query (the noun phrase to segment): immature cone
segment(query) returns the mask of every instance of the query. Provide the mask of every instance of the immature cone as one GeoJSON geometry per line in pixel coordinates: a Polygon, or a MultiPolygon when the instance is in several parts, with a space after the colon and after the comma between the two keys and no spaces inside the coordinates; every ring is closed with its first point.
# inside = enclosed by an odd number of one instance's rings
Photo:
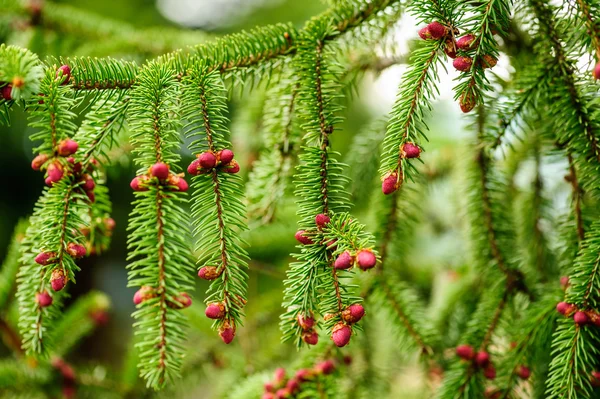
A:
{"type": "Polygon", "coordinates": [[[331,360],[326,360],[319,363],[315,366],[315,372],[327,375],[332,374],[335,370],[335,363],[331,360]]]}
{"type": "Polygon", "coordinates": [[[224,317],[225,315],[225,308],[223,304],[221,303],[212,303],[207,306],[207,307],[205,311],[205,314],[208,318],[213,319],[220,319],[224,317]]]}
{"type": "Polygon", "coordinates": [[[133,178],[129,186],[135,191],[147,191],[148,189],[145,185],[148,179],[146,176],[137,176],[133,178]]]}
{"type": "Polygon", "coordinates": [[[230,324],[228,321],[225,321],[219,330],[219,334],[222,340],[225,344],[228,344],[232,342],[235,336],[235,325],[230,324]]]}
{"type": "Polygon", "coordinates": [[[0,89],[2,98],[7,101],[13,100],[12,99],[12,85],[9,84],[9,85],[4,86],[0,89]]]}
{"type": "Polygon", "coordinates": [[[31,165],[32,169],[36,171],[39,171],[44,164],[45,164],[49,157],[45,154],[39,154],[32,160],[31,165]]]}
{"type": "Polygon", "coordinates": [[[75,141],[71,139],[66,139],[62,141],[61,141],[58,146],[57,151],[60,156],[65,156],[65,157],[69,156],[73,154],[77,151],[78,147],[78,143],[75,141]]]}
{"type": "Polygon", "coordinates": [[[158,178],[160,180],[166,180],[169,176],[169,166],[164,163],[160,162],[158,162],[151,166],[150,170],[150,174],[154,177],[158,178]]]}
{"type": "Polygon", "coordinates": [[[402,145],[402,154],[404,158],[418,158],[420,155],[421,150],[420,147],[410,142],[408,142],[402,145]]]}
{"type": "Polygon", "coordinates": [[[498,61],[494,56],[487,54],[483,55],[483,56],[480,61],[480,65],[485,69],[489,68],[493,68],[497,63],[498,61]]]}
{"type": "Polygon", "coordinates": [[[149,286],[143,286],[134,294],[133,301],[135,305],[138,305],[143,302],[154,297],[155,293],[153,288],[149,286]]]}
{"type": "Polygon", "coordinates": [[[334,263],[334,268],[339,270],[343,270],[351,268],[353,264],[353,259],[351,255],[348,251],[345,251],[338,256],[334,263]]]}
{"type": "Polygon", "coordinates": [[[467,34],[457,40],[456,45],[459,49],[466,51],[473,49],[476,40],[475,36],[471,34],[467,34]]]}
{"type": "Polygon", "coordinates": [[[297,320],[300,327],[305,331],[312,330],[315,324],[315,321],[313,317],[307,316],[300,314],[298,314],[297,320]]]}
{"type": "Polygon", "coordinates": [[[459,103],[461,110],[463,113],[467,113],[474,109],[476,105],[476,99],[474,94],[472,91],[468,90],[461,95],[459,99],[459,103]]]}
{"type": "Polygon", "coordinates": [[[398,189],[399,185],[399,181],[398,174],[397,172],[391,172],[384,177],[382,181],[382,191],[384,195],[388,195],[394,192],[398,189]]]}
{"type": "Polygon", "coordinates": [[[95,201],[95,195],[93,191],[87,191],[86,194],[90,203],[94,203],[95,201]]]}
{"type": "Polygon", "coordinates": [[[54,291],[61,291],[66,285],[68,281],[67,275],[66,277],[63,270],[64,269],[59,268],[52,270],[51,279],[51,286],[54,291]]]}
{"type": "Polygon", "coordinates": [[[600,314],[596,312],[590,311],[587,314],[589,318],[590,322],[596,326],[600,327],[600,314]]]}
{"type": "Polygon", "coordinates": [[[317,214],[315,218],[315,222],[318,228],[322,228],[327,224],[330,222],[330,217],[324,214],[317,214]]]}
{"type": "Polygon", "coordinates": [[[218,152],[217,156],[221,164],[227,164],[233,160],[234,156],[234,152],[228,149],[225,149],[218,152]]]}
{"type": "Polygon", "coordinates": [[[493,365],[489,364],[484,370],[484,375],[486,378],[491,380],[496,378],[496,370],[493,365]]]}
{"type": "Polygon", "coordinates": [[[525,380],[529,378],[531,374],[531,370],[527,367],[522,365],[518,367],[517,374],[520,378],[525,380]]]}
{"type": "Polygon", "coordinates": [[[312,374],[310,370],[306,369],[301,369],[296,372],[295,377],[298,381],[303,382],[308,380],[312,378],[312,374]]]}
{"type": "Polygon", "coordinates": [[[235,174],[239,172],[240,171],[240,167],[237,161],[233,160],[226,164],[225,167],[221,170],[226,173],[235,174]]]}
{"type": "Polygon", "coordinates": [[[56,258],[56,253],[52,252],[42,252],[35,257],[35,262],[39,264],[44,266],[53,263],[57,262],[56,261],[56,260],[52,258],[56,258]]]}
{"type": "Polygon", "coordinates": [[[69,66],[67,65],[63,65],[58,68],[58,69],[56,73],[57,78],[61,76],[63,77],[63,79],[61,83],[61,85],[65,85],[69,82],[71,74],[71,70],[69,66]]]}
{"type": "Polygon", "coordinates": [[[429,30],[427,26],[418,31],[419,36],[424,40],[427,40],[432,38],[431,32],[429,30]]]}
{"type": "Polygon", "coordinates": [[[589,320],[588,316],[584,312],[580,311],[578,311],[573,315],[573,319],[576,324],[581,326],[587,324],[589,320]]]}
{"type": "Polygon", "coordinates": [[[269,381],[265,383],[264,384],[264,390],[267,392],[275,392],[275,387],[273,382],[269,381]]]}
{"type": "Polygon", "coordinates": [[[262,399],[276,399],[276,395],[275,397],[274,393],[268,392],[264,392],[261,398],[262,399]]]}
{"type": "Polygon", "coordinates": [[[290,398],[291,393],[285,388],[281,388],[283,389],[279,389],[276,393],[276,398],[279,399],[285,399],[290,398]]]}
{"type": "Polygon", "coordinates": [[[469,345],[464,345],[464,344],[456,347],[456,354],[461,358],[467,360],[472,360],[475,354],[473,347],[469,345]]]}
{"type": "Polygon", "coordinates": [[[189,174],[194,176],[199,174],[200,172],[201,165],[200,164],[200,160],[198,159],[194,159],[190,164],[187,169],[187,171],[189,174]]]}
{"type": "Polygon", "coordinates": [[[204,152],[198,156],[198,160],[201,167],[205,169],[210,169],[215,167],[217,163],[217,159],[215,155],[211,152],[204,152]]]}
{"type": "Polygon", "coordinates": [[[298,230],[295,235],[295,239],[299,242],[304,245],[309,245],[313,244],[313,241],[308,237],[304,235],[305,231],[303,230],[298,230]]]}
{"type": "Polygon", "coordinates": [[[104,221],[105,228],[110,231],[114,230],[115,226],[116,228],[116,223],[114,219],[109,217],[110,218],[105,218],[104,221]]]}
{"type": "Polygon", "coordinates": [[[285,389],[286,388],[292,395],[294,394],[300,389],[300,385],[298,380],[294,378],[292,378],[287,381],[285,389]]]}
{"type": "Polygon", "coordinates": [[[429,30],[432,40],[433,39],[437,40],[443,37],[448,33],[448,29],[443,25],[440,23],[436,21],[434,21],[427,25],[427,29],[429,30]]]}
{"type": "Polygon", "coordinates": [[[600,78],[600,62],[598,62],[595,67],[593,73],[593,75],[594,79],[599,80],[600,78]]]}
{"type": "Polygon", "coordinates": [[[457,56],[456,46],[454,41],[452,40],[454,39],[448,39],[444,48],[444,51],[449,58],[455,59],[457,56]]]}
{"type": "Polygon", "coordinates": [[[307,343],[309,345],[316,345],[318,342],[319,337],[317,332],[313,331],[303,332],[302,337],[303,341],[307,343]]]}
{"type": "Polygon", "coordinates": [[[567,276],[562,276],[560,279],[560,284],[562,289],[566,289],[569,285],[569,277],[567,276]]]}
{"type": "Polygon", "coordinates": [[[198,276],[203,279],[206,280],[212,280],[216,279],[219,275],[217,267],[213,266],[203,266],[198,272],[198,276]]]}
{"type": "Polygon", "coordinates": [[[566,316],[569,316],[575,309],[575,305],[564,302],[559,302],[556,306],[556,310],[560,313],[566,316]]]}
{"type": "Polygon", "coordinates": [[[473,62],[472,58],[471,58],[467,56],[459,56],[453,60],[453,64],[454,68],[458,70],[458,71],[465,72],[471,69],[471,67],[473,62]]]}
{"type": "Polygon", "coordinates": [[[42,292],[36,294],[36,300],[40,307],[43,308],[48,307],[52,305],[53,299],[46,290],[42,292]]]}
{"type": "Polygon", "coordinates": [[[84,191],[93,191],[95,187],[95,183],[92,177],[88,175],[87,174],[84,178],[84,182],[81,187],[82,187],[84,191]]]}
{"type": "Polygon", "coordinates": [[[356,323],[361,320],[365,313],[364,307],[360,304],[352,304],[345,309],[342,313],[342,317],[346,322],[351,324],[356,323]]]}
{"type": "Polygon", "coordinates": [[[64,174],[62,166],[59,162],[54,162],[49,165],[47,170],[48,178],[47,180],[51,183],[55,183],[59,181],[63,176],[64,174]]]}
{"type": "Polygon", "coordinates": [[[189,188],[187,181],[183,178],[179,176],[171,174],[168,179],[168,185],[177,187],[177,191],[182,192],[186,192],[189,188]]]}
{"type": "Polygon", "coordinates": [[[376,264],[377,260],[375,254],[371,250],[367,249],[362,249],[364,250],[359,251],[356,257],[357,262],[358,266],[361,270],[367,270],[373,268],[376,264]]]}
{"type": "Polygon", "coordinates": [[[480,367],[485,367],[489,364],[490,360],[490,354],[484,351],[479,351],[475,356],[475,363],[480,367]]]}
{"type": "Polygon", "coordinates": [[[283,368],[280,367],[276,369],[274,373],[274,379],[276,384],[278,385],[283,383],[286,377],[286,370],[283,368]]]}
{"type": "Polygon", "coordinates": [[[592,386],[596,387],[600,387],[600,371],[592,371],[590,377],[592,385],[592,386]]]}
{"type": "Polygon", "coordinates": [[[191,306],[192,304],[192,298],[186,293],[181,293],[176,297],[174,298],[176,303],[174,308],[180,309],[187,308],[191,306]]]}
{"type": "Polygon", "coordinates": [[[71,242],[67,246],[67,251],[73,258],[78,259],[84,257],[86,254],[86,250],[84,246],[80,244],[71,242]]]}
{"type": "Polygon", "coordinates": [[[351,327],[345,324],[340,322],[334,326],[331,337],[334,343],[338,347],[342,347],[348,344],[350,340],[352,332],[351,327]]]}

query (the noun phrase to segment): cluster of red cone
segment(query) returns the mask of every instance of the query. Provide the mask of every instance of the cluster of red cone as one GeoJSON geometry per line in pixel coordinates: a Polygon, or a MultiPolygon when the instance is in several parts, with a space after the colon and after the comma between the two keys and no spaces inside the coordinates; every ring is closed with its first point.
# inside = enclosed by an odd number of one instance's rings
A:
{"type": "Polygon", "coordinates": [[[563,315],[567,317],[572,317],[575,323],[580,326],[583,326],[587,324],[592,324],[596,326],[600,327],[600,313],[595,310],[591,310],[579,309],[575,304],[571,304],[566,302],[559,302],[556,307],[557,311],[563,315]]]}
{"type": "MultiPolygon", "coordinates": [[[[457,356],[464,360],[472,362],[475,367],[479,369],[483,369],[484,376],[488,379],[496,379],[496,370],[491,361],[490,355],[488,352],[484,351],[475,352],[474,347],[464,344],[456,347],[456,352],[457,356]]],[[[527,379],[530,377],[531,373],[530,369],[526,366],[520,364],[515,371],[518,376],[523,379],[527,379]]]]}
{"type": "MultiPolygon", "coordinates": [[[[133,301],[135,305],[139,305],[151,299],[157,297],[157,292],[153,287],[147,286],[143,286],[133,295],[133,301]]],[[[172,300],[167,300],[167,307],[174,309],[182,309],[191,306],[192,300],[190,296],[186,293],[182,292],[172,300]]]]}
{"type": "Polygon", "coordinates": [[[287,399],[299,396],[302,390],[302,384],[321,375],[330,375],[335,371],[336,365],[334,361],[330,359],[319,362],[311,368],[299,369],[292,378],[287,378],[285,369],[281,368],[276,369],[273,380],[269,381],[264,384],[264,391],[262,399],[287,399]]]}
{"type": "Polygon", "coordinates": [[[234,153],[229,149],[224,149],[216,152],[207,151],[197,155],[195,160],[191,162],[187,169],[188,173],[193,176],[208,173],[216,168],[217,171],[222,171],[226,173],[232,173],[234,174],[239,172],[240,168],[239,164],[234,159],[234,153]]]}
{"type": "Polygon", "coordinates": [[[147,174],[137,176],[131,181],[130,186],[135,192],[147,191],[151,185],[157,181],[160,184],[172,191],[184,192],[188,190],[189,186],[185,179],[182,176],[182,174],[175,174],[171,172],[169,166],[162,162],[157,162],[149,168],[147,174]]]}
{"type": "MultiPolygon", "coordinates": [[[[388,195],[394,192],[399,188],[402,183],[403,179],[402,174],[399,174],[398,170],[393,170],[384,175],[382,179],[382,191],[384,195],[388,195]]],[[[412,159],[413,158],[419,158],[422,150],[417,144],[411,142],[407,142],[401,145],[400,152],[400,158],[412,159]]]]}

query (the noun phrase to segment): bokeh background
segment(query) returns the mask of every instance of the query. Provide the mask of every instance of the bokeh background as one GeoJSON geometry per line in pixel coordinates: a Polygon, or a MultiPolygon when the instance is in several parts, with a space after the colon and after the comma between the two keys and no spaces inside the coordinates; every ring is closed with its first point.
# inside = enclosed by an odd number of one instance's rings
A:
{"type": "MultiPolygon", "coordinates": [[[[193,367],[185,383],[164,395],[174,398],[223,397],[241,380],[255,373],[269,372],[276,367],[288,365],[297,353],[295,347],[279,343],[278,317],[281,310],[282,289],[290,253],[294,250],[295,212],[291,195],[283,204],[273,225],[253,226],[247,237],[250,243],[250,281],[246,325],[239,330],[236,344],[225,348],[204,318],[192,318],[193,367]]],[[[433,305],[466,269],[468,247],[464,231],[464,198],[461,188],[461,159],[466,159],[465,146],[474,137],[453,98],[452,88],[456,75],[452,68],[440,71],[440,93],[428,122],[430,130],[422,159],[428,182],[423,187],[419,224],[404,247],[408,248],[401,273],[433,305]]],[[[290,21],[298,26],[327,7],[320,0],[72,0],[57,2],[95,13],[136,29],[161,28],[190,30],[184,41],[170,44],[175,48],[201,40],[207,35],[221,35],[258,25],[290,21]]],[[[117,224],[110,250],[104,256],[86,258],[81,263],[82,270],[71,290],[73,299],[93,288],[107,293],[112,303],[109,322],[82,343],[72,360],[94,364],[98,373],[114,373],[124,366],[126,353],[130,345],[134,289],[126,287],[126,226],[133,196],[128,184],[135,174],[125,147],[114,152],[115,164],[108,169],[108,183],[113,203],[113,216],[117,224]]],[[[353,136],[372,128],[374,135],[381,135],[383,124],[373,122],[386,117],[391,109],[417,30],[413,16],[404,15],[388,36],[382,57],[395,60],[392,65],[380,71],[366,71],[353,97],[346,102],[345,123],[332,139],[334,148],[346,159],[351,156],[353,136]]],[[[0,260],[4,257],[14,227],[20,219],[28,217],[43,187],[43,177],[29,167],[33,155],[26,116],[17,109],[12,115],[12,127],[0,129],[0,260]]],[[[422,398],[428,388],[415,365],[415,358],[401,354],[398,343],[381,320],[374,322],[376,342],[372,349],[382,373],[390,384],[390,398],[422,398]]],[[[230,105],[231,128],[236,156],[241,160],[242,172],[246,177],[260,149],[261,119],[264,90],[259,89],[232,94],[230,105]]],[[[110,46],[89,45],[78,35],[58,35],[39,44],[36,30],[5,19],[0,36],[1,41],[30,48],[42,55],[109,55],[110,46]]],[[[377,182],[371,187],[352,187],[357,199],[353,212],[368,226],[372,222],[371,210],[374,199],[369,197],[377,182]]],[[[502,57],[493,72],[505,78],[510,71],[507,58],[502,57]]],[[[556,193],[557,204],[564,202],[565,187],[561,184],[548,188],[556,193]]],[[[111,54],[116,57],[134,58],[140,63],[153,54],[111,54]]],[[[206,286],[198,281],[195,304],[200,304],[206,286]]],[[[526,169],[518,182],[524,187],[529,186],[531,172],[526,169]]],[[[544,173],[558,173],[560,164],[544,173]]],[[[184,165],[193,157],[184,152],[184,165]]],[[[360,341],[352,344],[348,352],[361,345],[360,341]]],[[[7,350],[0,345],[0,355],[7,350]]]]}

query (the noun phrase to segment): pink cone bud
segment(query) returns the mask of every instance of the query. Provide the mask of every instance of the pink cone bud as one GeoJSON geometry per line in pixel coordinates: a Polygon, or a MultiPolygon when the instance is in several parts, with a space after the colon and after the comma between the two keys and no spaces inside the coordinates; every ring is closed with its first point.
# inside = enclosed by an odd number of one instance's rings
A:
{"type": "Polygon", "coordinates": [[[186,180],[181,177],[177,175],[171,174],[168,178],[168,185],[177,187],[177,191],[181,192],[185,192],[190,188],[186,180]]]}
{"type": "Polygon", "coordinates": [[[354,262],[354,260],[351,255],[348,251],[345,251],[338,256],[334,263],[334,268],[339,270],[343,270],[351,268],[354,262]]]}
{"type": "Polygon", "coordinates": [[[298,381],[303,382],[308,380],[312,378],[312,374],[310,370],[306,369],[301,369],[296,372],[295,377],[298,381]]]}
{"type": "Polygon", "coordinates": [[[576,324],[581,326],[587,324],[589,320],[588,316],[584,312],[580,311],[578,311],[573,315],[573,319],[576,324]]]}
{"type": "Polygon", "coordinates": [[[12,85],[8,84],[9,85],[4,86],[0,89],[2,98],[7,101],[11,101],[12,99],[12,85]]]}
{"type": "Polygon", "coordinates": [[[199,155],[198,158],[200,166],[205,169],[210,169],[215,167],[217,162],[217,159],[215,155],[211,152],[207,151],[199,155]]]}
{"type": "Polygon", "coordinates": [[[300,388],[300,385],[298,380],[294,378],[290,378],[286,384],[286,388],[292,395],[297,392],[300,388]]]}
{"type": "Polygon", "coordinates": [[[335,363],[331,360],[326,360],[319,363],[315,366],[315,372],[327,375],[332,374],[335,370],[335,363]]]}
{"type": "Polygon", "coordinates": [[[56,258],[56,253],[52,252],[42,252],[35,257],[35,262],[41,265],[45,266],[52,263],[54,263],[57,261],[53,258],[56,258]]]}
{"type": "Polygon", "coordinates": [[[590,377],[592,385],[592,386],[596,387],[600,387],[600,371],[592,371],[590,377]]]}
{"type": "Polygon", "coordinates": [[[522,365],[518,367],[517,374],[520,378],[525,380],[529,378],[531,374],[531,370],[527,367],[522,365]]]}
{"type": "Polygon", "coordinates": [[[351,324],[356,323],[361,320],[365,313],[364,307],[360,304],[352,304],[345,309],[342,313],[342,317],[346,322],[351,324]]]}
{"type": "Polygon", "coordinates": [[[84,257],[86,254],[86,249],[83,245],[76,243],[70,242],[67,246],[67,251],[73,258],[78,259],[84,257]]]}
{"type": "Polygon", "coordinates": [[[143,286],[134,294],[133,301],[135,305],[138,305],[143,302],[154,297],[155,296],[155,292],[153,288],[149,286],[143,286]]]}
{"type": "Polygon", "coordinates": [[[315,222],[318,228],[322,228],[323,227],[330,222],[330,217],[324,214],[317,214],[315,218],[315,222]]]}
{"type": "Polygon", "coordinates": [[[599,80],[600,78],[600,62],[598,63],[597,63],[593,71],[593,75],[594,79],[599,80]]]}
{"type": "Polygon", "coordinates": [[[274,378],[275,382],[277,385],[282,384],[286,377],[286,373],[285,369],[280,367],[281,368],[277,368],[274,373],[274,378]]]}
{"type": "Polygon", "coordinates": [[[316,345],[318,342],[319,337],[317,332],[313,331],[309,331],[302,334],[302,338],[304,342],[305,342],[309,345],[316,345]]]}
{"type": "Polygon", "coordinates": [[[131,181],[130,186],[133,190],[134,191],[146,191],[149,189],[145,186],[146,184],[148,179],[147,177],[142,175],[143,176],[137,176],[131,181]]]}
{"type": "Polygon", "coordinates": [[[228,173],[235,174],[239,172],[240,171],[240,167],[238,163],[234,160],[233,160],[223,168],[223,172],[228,173]]]}
{"type": "Polygon", "coordinates": [[[66,276],[65,275],[63,269],[59,268],[52,270],[51,279],[51,286],[54,291],[61,291],[66,285],[68,281],[68,277],[66,276]]]}
{"type": "Polygon", "coordinates": [[[36,296],[36,300],[40,307],[43,308],[48,307],[52,305],[53,299],[47,291],[42,291],[44,292],[37,293],[36,296]]]}
{"type": "Polygon", "coordinates": [[[377,260],[375,255],[370,249],[365,249],[358,252],[357,257],[356,256],[358,267],[362,270],[367,270],[373,268],[376,264],[377,260]]]}
{"type": "Polygon", "coordinates": [[[475,362],[478,366],[483,368],[487,366],[488,365],[490,361],[490,354],[484,351],[479,351],[475,356],[475,362]]]}
{"type": "Polygon", "coordinates": [[[105,228],[110,231],[114,230],[116,226],[116,223],[114,219],[112,218],[105,218],[104,221],[105,228]]]}
{"type": "Polygon", "coordinates": [[[172,308],[179,309],[187,308],[191,306],[192,304],[192,298],[186,293],[180,293],[179,295],[174,298],[175,303],[172,303],[172,308]]]}
{"type": "Polygon", "coordinates": [[[460,345],[456,347],[456,354],[461,358],[467,360],[472,360],[475,354],[473,347],[469,345],[460,345]]]}
{"type": "Polygon", "coordinates": [[[194,159],[190,164],[187,169],[187,171],[190,175],[194,176],[199,174],[200,173],[199,169],[201,168],[200,161],[199,159],[194,159]]]}
{"type": "Polygon", "coordinates": [[[427,40],[432,38],[431,32],[429,30],[427,26],[418,31],[419,36],[424,40],[427,40]]]}
{"type": "Polygon", "coordinates": [[[493,365],[489,364],[484,370],[484,374],[485,378],[492,380],[496,378],[496,370],[493,365]]]}
{"type": "Polygon", "coordinates": [[[448,32],[448,30],[445,26],[440,23],[436,21],[434,21],[427,25],[427,27],[431,35],[432,39],[438,40],[445,36],[448,32]]]}
{"type": "Polygon", "coordinates": [[[160,180],[166,180],[169,176],[169,166],[164,163],[160,162],[158,162],[151,166],[150,171],[150,175],[159,179],[160,180]]]}
{"type": "Polygon", "coordinates": [[[444,48],[444,53],[445,51],[446,55],[452,59],[454,59],[457,57],[457,53],[455,43],[452,39],[446,40],[446,44],[444,48]]]}
{"type": "Polygon", "coordinates": [[[471,34],[467,34],[457,40],[456,45],[459,49],[466,51],[470,50],[474,48],[475,40],[476,40],[475,36],[471,34]]]}
{"type": "Polygon", "coordinates": [[[94,190],[95,186],[95,183],[92,177],[88,175],[87,175],[83,178],[85,179],[84,182],[81,187],[84,189],[82,190],[89,191],[87,192],[94,190]]]}
{"type": "Polygon", "coordinates": [[[279,399],[285,399],[290,398],[290,392],[285,388],[281,388],[283,389],[279,389],[276,393],[276,398],[279,399]]]}
{"type": "Polygon", "coordinates": [[[275,390],[275,386],[273,382],[269,381],[264,384],[264,390],[267,392],[274,392],[275,390]]]}
{"type": "Polygon", "coordinates": [[[69,156],[73,154],[77,151],[78,147],[78,143],[75,141],[71,139],[66,139],[62,141],[61,141],[58,146],[57,151],[60,156],[65,156],[65,157],[69,156]]]}
{"type": "Polygon", "coordinates": [[[556,310],[560,313],[566,316],[570,316],[576,308],[573,304],[569,304],[565,302],[559,302],[556,307],[556,310]]]}
{"type": "Polygon", "coordinates": [[[464,72],[469,71],[472,65],[473,61],[470,57],[464,56],[459,56],[453,60],[453,64],[454,68],[460,71],[464,72]]]}
{"type": "Polygon", "coordinates": [[[52,183],[54,183],[58,182],[62,178],[64,174],[62,165],[58,162],[52,162],[48,167],[47,172],[48,176],[48,180],[52,183]]]}
{"type": "Polygon", "coordinates": [[[95,195],[93,191],[87,191],[86,194],[90,203],[94,203],[95,201],[95,195]]]}
{"type": "Polygon", "coordinates": [[[420,155],[421,151],[420,147],[416,145],[413,143],[408,142],[403,145],[402,149],[403,155],[406,158],[418,158],[420,155]]]}
{"type": "Polygon", "coordinates": [[[62,79],[61,85],[65,85],[69,82],[71,75],[71,70],[69,66],[67,65],[63,65],[58,68],[58,69],[56,73],[56,78],[63,77],[63,81],[62,79]]]}
{"type": "Polygon", "coordinates": [[[382,191],[384,195],[388,195],[394,192],[398,189],[399,185],[399,181],[398,174],[397,172],[392,172],[384,176],[384,177],[382,181],[382,191]]]}
{"type": "Polygon", "coordinates": [[[276,396],[271,392],[266,392],[262,395],[261,399],[276,399],[276,396]]]}
{"type": "Polygon", "coordinates": [[[45,154],[39,154],[32,160],[31,165],[32,169],[36,171],[39,171],[44,164],[45,164],[49,157],[45,154]]]}
{"type": "Polygon", "coordinates": [[[234,152],[228,149],[224,149],[218,153],[219,162],[222,164],[226,164],[230,163],[233,160],[234,156],[234,152]]]}
{"type": "Polygon", "coordinates": [[[334,343],[338,347],[342,347],[348,344],[350,340],[352,333],[351,327],[343,323],[339,323],[334,326],[331,337],[334,343]]]}
{"type": "Polygon", "coordinates": [[[235,325],[232,325],[227,321],[223,323],[223,324],[219,331],[219,334],[222,340],[225,344],[228,344],[232,342],[235,336],[235,325]]]}
{"type": "Polygon", "coordinates": [[[598,312],[590,311],[586,313],[587,314],[589,318],[590,322],[596,326],[600,327],[600,315],[598,312]]]}
{"type": "Polygon", "coordinates": [[[298,319],[298,323],[303,330],[310,330],[314,327],[315,323],[315,322],[314,318],[309,316],[305,316],[301,314],[298,314],[297,321],[298,319]]]}
{"type": "Polygon", "coordinates": [[[221,303],[211,303],[206,307],[205,314],[208,318],[213,319],[222,319],[225,315],[225,308],[223,304],[221,303]]]}
{"type": "Polygon", "coordinates": [[[217,267],[213,266],[203,266],[198,272],[198,276],[203,279],[206,280],[213,280],[220,276],[219,275],[217,267]]]}
{"type": "Polygon", "coordinates": [[[459,102],[460,108],[463,113],[467,113],[474,109],[476,105],[476,101],[475,94],[471,91],[467,91],[460,95],[459,102]]]}
{"type": "Polygon", "coordinates": [[[89,315],[96,325],[101,326],[106,325],[109,321],[109,316],[108,312],[104,310],[99,309],[97,310],[91,311],[89,315]]]}
{"type": "Polygon", "coordinates": [[[299,242],[304,245],[309,245],[313,244],[313,241],[308,237],[304,235],[305,231],[303,230],[298,230],[295,235],[295,239],[299,242]]]}

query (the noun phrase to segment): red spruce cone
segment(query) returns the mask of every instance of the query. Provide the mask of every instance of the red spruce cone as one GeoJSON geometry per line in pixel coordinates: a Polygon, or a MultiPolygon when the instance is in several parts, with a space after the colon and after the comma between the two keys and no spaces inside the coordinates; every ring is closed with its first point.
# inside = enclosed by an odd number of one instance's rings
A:
{"type": "Polygon", "coordinates": [[[448,31],[448,30],[445,26],[440,23],[436,21],[434,21],[427,25],[427,28],[430,34],[432,39],[438,40],[447,35],[448,31]]]}
{"type": "Polygon", "coordinates": [[[384,195],[388,195],[396,191],[399,187],[400,183],[397,172],[391,172],[385,176],[382,180],[382,191],[384,195]]]}
{"type": "Polygon", "coordinates": [[[315,366],[315,371],[318,373],[327,375],[332,374],[335,370],[335,363],[331,360],[326,360],[319,363],[315,366]]]}
{"type": "Polygon", "coordinates": [[[234,152],[228,149],[225,149],[218,152],[217,157],[220,163],[222,164],[226,164],[230,163],[233,160],[234,156],[234,152]]]}
{"type": "Polygon", "coordinates": [[[201,167],[205,169],[210,169],[215,167],[217,163],[217,159],[215,155],[211,152],[208,152],[208,151],[198,155],[198,160],[201,167]]]}
{"type": "Polygon", "coordinates": [[[78,147],[78,143],[75,141],[71,139],[65,139],[59,143],[57,150],[57,153],[61,156],[67,157],[73,154],[77,151],[78,147]]]}
{"type": "Polygon", "coordinates": [[[55,76],[58,78],[62,76],[63,78],[61,85],[65,85],[68,84],[71,76],[71,70],[69,66],[67,65],[63,65],[58,68],[58,69],[55,76]]]}
{"type": "Polygon", "coordinates": [[[480,367],[485,367],[489,364],[490,360],[490,354],[484,351],[479,351],[475,356],[475,363],[480,367]]]}
{"type": "Polygon", "coordinates": [[[358,266],[361,270],[368,270],[372,268],[376,265],[377,260],[375,254],[369,249],[364,249],[359,251],[356,257],[357,262],[358,266]]]}
{"type": "Polygon", "coordinates": [[[455,58],[453,62],[453,64],[454,68],[458,70],[458,71],[465,72],[470,70],[473,62],[472,58],[471,58],[467,56],[460,56],[456,58],[455,58]]]}
{"type": "Polygon", "coordinates": [[[53,299],[47,291],[42,291],[44,292],[37,293],[36,296],[36,300],[40,307],[43,308],[51,306],[53,302],[53,299]]]}
{"type": "Polygon", "coordinates": [[[334,268],[339,270],[343,270],[351,268],[353,264],[354,260],[351,255],[348,251],[345,251],[338,256],[334,263],[334,268]]]}
{"type": "Polygon", "coordinates": [[[67,251],[72,258],[78,259],[84,257],[86,254],[86,249],[83,245],[76,243],[72,243],[72,242],[67,245],[67,251]]]}
{"type": "Polygon", "coordinates": [[[308,316],[308,317],[301,314],[298,314],[297,319],[299,325],[304,331],[312,330],[315,324],[315,321],[313,317],[308,316]]]}
{"type": "Polygon", "coordinates": [[[361,320],[365,313],[364,307],[360,304],[352,304],[345,309],[342,313],[342,317],[344,321],[351,324],[356,323],[361,320]]]}
{"type": "Polygon", "coordinates": [[[44,164],[45,164],[49,157],[45,154],[38,154],[32,161],[31,166],[33,170],[38,171],[39,171],[44,164]]]}
{"type": "Polygon", "coordinates": [[[198,272],[198,276],[203,279],[206,280],[213,280],[220,276],[219,275],[217,267],[213,266],[203,266],[198,272]]]}
{"type": "Polygon", "coordinates": [[[475,354],[473,347],[469,345],[464,345],[464,344],[456,347],[456,354],[461,358],[467,360],[472,360],[475,354]]]}
{"type": "Polygon", "coordinates": [[[315,218],[315,222],[318,228],[322,228],[327,224],[330,222],[330,217],[324,214],[317,214],[315,218]]]}
{"type": "Polygon", "coordinates": [[[42,252],[35,257],[35,262],[41,265],[45,266],[52,263],[56,263],[56,260],[52,258],[56,258],[56,253],[52,252],[42,252]]]}
{"type": "Polygon", "coordinates": [[[235,336],[235,325],[227,321],[225,321],[219,330],[219,334],[222,340],[225,344],[228,344],[232,342],[235,336]]]}
{"type": "Polygon", "coordinates": [[[302,337],[303,341],[310,345],[316,345],[318,342],[319,337],[317,333],[318,332],[313,331],[303,332],[302,337]]]}
{"type": "Polygon", "coordinates": [[[223,304],[221,303],[212,303],[207,306],[207,307],[205,311],[205,314],[208,318],[213,319],[220,319],[224,317],[225,315],[225,308],[223,304]]]}
{"type": "Polygon", "coordinates": [[[527,367],[522,365],[518,367],[517,374],[520,378],[525,380],[529,378],[531,374],[531,370],[527,367]]]}
{"type": "Polygon", "coordinates": [[[342,347],[348,344],[352,335],[352,331],[351,327],[341,322],[334,325],[331,337],[334,343],[338,347],[342,347]]]}
{"type": "Polygon", "coordinates": [[[151,166],[150,171],[150,175],[159,179],[160,180],[166,180],[169,176],[169,166],[164,163],[160,162],[158,162],[151,166]]]}
{"type": "Polygon", "coordinates": [[[467,34],[457,40],[456,45],[459,49],[466,51],[473,49],[475,46],[476,39],[474,35],[470,34],[467,34]]]}
{"type": "Polygon", "coordinates": [[[65,275],[63,269],[59,268],[52,270],[51,279],[51,286],[54,291],[61,291],[66,285],[68,281],[68,277],[66,276],[65,275]]]}
{"type": "Polygon", "coordinates": [[[409,142],[408,142],[403,145],[402,150],[402,154],[404,158],[418,158],[420,155],[421,151],[420,147],[413,143],[409,142]]]}
{"type": "Polygon", "coordinates": [[[155,296],[155,292],[153,288],[149,286],[143,286],[134,294],[133,301],[135,305],[138,305],[143,302],[154,297],[155,296]]]}
{"type": "Polygon", "coordinates": [[[295,235],[295,239],[299,242],[304,245],[309,245],[313,244],[313,241],[308,237],[304,235],[305,231],[306,230],[298,230],[295,235]]]}

